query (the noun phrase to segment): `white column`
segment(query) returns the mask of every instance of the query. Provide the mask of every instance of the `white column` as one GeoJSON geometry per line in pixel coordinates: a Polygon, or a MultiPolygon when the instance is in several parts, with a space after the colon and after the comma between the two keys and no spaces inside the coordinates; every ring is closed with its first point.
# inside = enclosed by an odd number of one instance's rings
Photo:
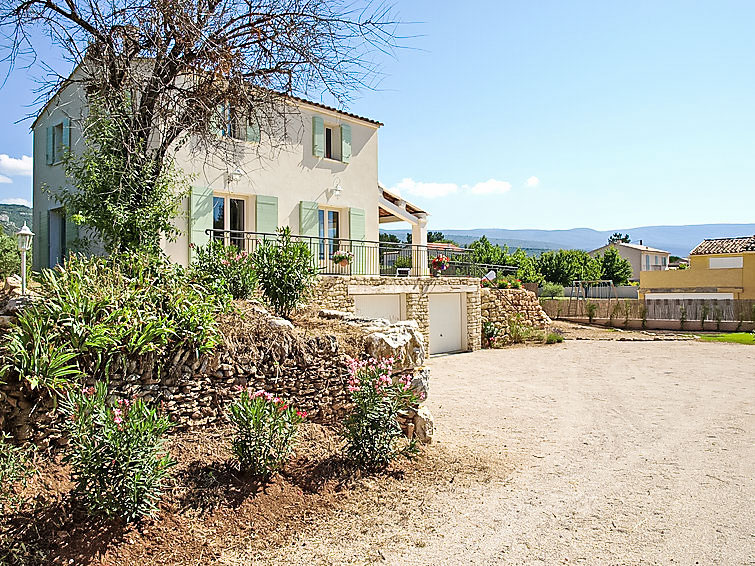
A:
{"type": "Polygon", "coordinates": [[[416,277],[429,275],[427,245],[427,221],[426,217],[420,217],[416,224],[412,224],[412,246],[420,246],[413,248],[412,259],[412,268],[411,275],[416,277]]]}

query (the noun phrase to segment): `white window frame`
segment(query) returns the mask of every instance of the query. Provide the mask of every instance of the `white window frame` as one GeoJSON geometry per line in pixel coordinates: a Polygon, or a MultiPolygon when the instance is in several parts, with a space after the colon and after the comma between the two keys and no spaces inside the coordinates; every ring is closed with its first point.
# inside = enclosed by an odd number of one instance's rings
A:
{"type": "MultiPolygon", "coordinates": [[[[250,209],[249,200],[250,200],[247,196],[235,194],[219,192],[213,191],[213,231],[214,229],[214,198],[224,198],[224,225],[223,229],[225,232],[223,242],[226,246],[230,245],[230,237],[229,233],[230,227],[230,200],[240,200],[244,202],[243,209],[244,218],[243,227],[243,231],[250,231],[249,224],[249,213],[250,209]]],[[[243,248],[246,249],[246,242],[244,242],[243,248]]]]}

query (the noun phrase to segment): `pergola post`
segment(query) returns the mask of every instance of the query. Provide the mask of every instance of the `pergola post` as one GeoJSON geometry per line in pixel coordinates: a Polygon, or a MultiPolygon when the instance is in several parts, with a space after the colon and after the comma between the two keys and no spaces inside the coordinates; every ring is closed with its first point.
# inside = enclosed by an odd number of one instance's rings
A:
{"type": "Polygon", "coordinates": [[[426,215],[418,215],[418,221],[412,224],[412,246],[418,246],[414,248],[411,275],[416,277],[429,276],[428,260],[427,237],[427,220],[426,215]]]}

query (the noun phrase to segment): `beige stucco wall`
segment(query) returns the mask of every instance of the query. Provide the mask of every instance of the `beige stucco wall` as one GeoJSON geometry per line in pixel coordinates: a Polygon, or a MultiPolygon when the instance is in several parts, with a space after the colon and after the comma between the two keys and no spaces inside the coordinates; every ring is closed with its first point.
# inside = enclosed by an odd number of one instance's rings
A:
{"type": "Polygon", "coordinates": [[[750,252],[741,254],[695,255],[690,257],[690,267],[685,270],[675,270],[655,272],[642,272],[640,283],[640,299],[644,298],[647,293],[669,292],[674,293],[732,293],[734,299],[755,299],[755,253],[750,252]],[[709,269],[709,259],[713,257],[738,257],[743,257],[743,268],[709,269]]]}
{"type": "MultiPolygon", "coordinates": [[[[317,107],[297,103],[296,110],[287,116],[285,140],[270,140],[263,131],[260,143],[228,140],[228,151],[216,152],[201,151],[190,141],[176,153],[177,165],[190,177],[192,186],[211,187],[215,194],[245,199],[245,230],[255,231],[255,195],[274,196],[278,197],[278,226],[290,226],[294,233],[299,233],[299,202],[315,201],[322,207],[340,211],[340,237],[349,238],[348,208],[359,208],[365,211],[366,240],[378,240],[378,125],[317,107]],[[350,124],[352,131],[352,153],[349,163],[312,156],[312,115],[322,116],[326,126],[337,128],[342,124],[350,124]],[[244,172],[239,181],[231,181],[228,174],[238,169],[244,172]],[[339,183],[343,190],[337,196],[331,189],[339,183]]],[[[86,106],[78,87],[72,86],[60,92],[42,113],[33,127],[33,194],[36,225],[40,216],[56,206],[42,191],[42,186],[57,187],[65,185],[66,180],[62,165],[46,165],[46,127],[68,117],[72,119],[71,132],[72,151],[77,152],[83,148],[80,132],[86,106]]],[[[188,199],[183,204],[182,216],[175,221],[183,233],[176,242],[164,242],[164,249],[172,260],[185,265],[188,261],[188,199]]],[[[35,253],[34,268],[47,264],[39,253],[35,253]]]]}

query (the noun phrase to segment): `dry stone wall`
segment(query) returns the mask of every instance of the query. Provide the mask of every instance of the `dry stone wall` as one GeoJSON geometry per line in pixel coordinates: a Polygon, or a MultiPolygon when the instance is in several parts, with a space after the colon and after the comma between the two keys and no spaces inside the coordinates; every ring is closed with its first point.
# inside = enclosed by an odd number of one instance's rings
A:
{"type": "Polygon", "coordinates": [[[543,309],[534,293],[524,289],[500,289],[482,288],[480,295],[482,320],[506,327],[508,323],[509,318],[518,314],[520,315],[522,324],[543,330],[547,329],[551,325],[551,320],[543,309]]]}

